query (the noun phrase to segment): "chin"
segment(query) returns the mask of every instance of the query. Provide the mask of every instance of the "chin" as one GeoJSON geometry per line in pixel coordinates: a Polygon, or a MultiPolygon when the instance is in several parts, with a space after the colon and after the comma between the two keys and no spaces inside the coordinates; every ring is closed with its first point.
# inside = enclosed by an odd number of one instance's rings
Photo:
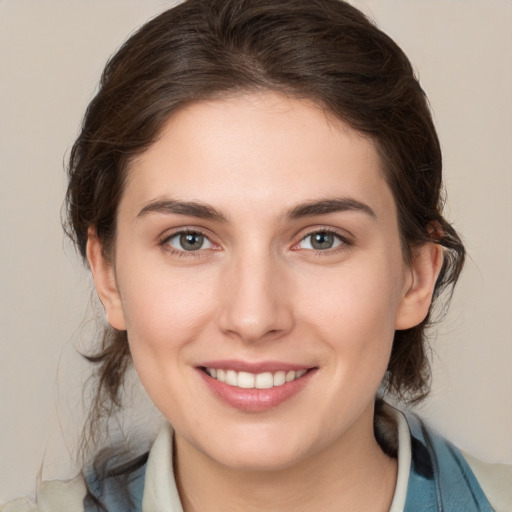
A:
{"type": "Polygon", "coordinates": [[[260,450],[240,452],[223,458],[217,462],[234,471],[251,473],[252,472],[259,473],[257,472],[265,473],[282,471],[297,465],[303,459],[304,455],[294,452],[286,452],[284,451],[276,452],[273,448],[265,449],[258,449],[260,450]]]}
{"type": "Polygon", "coordinates": [[[203,445],[202,450],[210,459],[223,466],[237,471],[254,472],[270,472],[284,470],[294,466],[307,457],[308,452],[314,451],[313,443],[306,438],[310,436],[290,436],[288,427],[286,436],[278,432],[260,431],[251,428],[252,432],[235,435],[229,435],[207,446],[203,445]]]}

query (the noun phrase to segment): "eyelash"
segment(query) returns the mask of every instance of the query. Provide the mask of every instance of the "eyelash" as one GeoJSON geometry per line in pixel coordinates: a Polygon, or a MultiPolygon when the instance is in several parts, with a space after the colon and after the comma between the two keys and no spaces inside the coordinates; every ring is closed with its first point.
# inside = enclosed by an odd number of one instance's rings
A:
{"type": "MultiPolygon", "coordinates": [[[[336,238],[339,243],[335,247],[323,249],[325,250],[311,248],[306,250],[311,253],[320,256],[324,256],[348,249],[354,244],[347,237],[332,229],[319,227],[305,234],[292,248],[292,250],[308,238],[317,234],[330,235],[336,238]]],[[[163,250],[170,252],[174,255],[180,257],[197,257],[210,248],[186,251],[186,249],[176,249],[170,245],[170,241],[174,239],[188,234],[201,236],[212,245],[216,245],[210,239],[209,235],[199,229],[183,229],[165,237],[159,243],[163,250]]],[[[301,250],[297,248],[296,250],[301,250]]]]}
{"type": "Polygon", "coordinates": [[[294,246],[294,247],[313,235],[320,234],[332,235],[338,240],[339,244],[335,247],[322,250],[313,248],[308,250],[313,254],[317,256],[324,256],[331,255],[335,253],[349,249],[353,244],[351,240],[347,237],[342,235],[337,231],[333,229],[325,227],[317,227],[317,228],[305,234],[294,246]]]}
{"type": "Polygon", "coordinates": [[[188,251],[184,249],[177,249],[171,246],[170,243],[171,240],[184,235],[197,235],[201,236],[211,244],[215,245],[210,239],[209,235],[199,229],[183,229],[164,237],[159,243],[163,250],[171,253],[175,256],[182,257],[195,257],[200,256],[205,249],[192,250],[188,251]]]}

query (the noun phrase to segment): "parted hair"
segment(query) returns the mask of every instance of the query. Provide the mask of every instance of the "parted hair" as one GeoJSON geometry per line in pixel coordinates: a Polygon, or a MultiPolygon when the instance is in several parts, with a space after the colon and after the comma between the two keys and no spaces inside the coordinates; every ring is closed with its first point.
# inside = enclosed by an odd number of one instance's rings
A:
{"type": "MultiPolygon", "coordinates": [[[[398,222],[405,262],[410,262],[418,245],[432,241],[443,246],[444,262],[435,287],[434,301],[444,289],[452,290],[463,266],[465,252],[459,236],[443,216],[442,155],[427,99],[408,59],[401,49],[368,18],[348,3],[338,0],[188,0],[152,19],[129,38],[106,64],[97,93],[87,109],[79,135],[70,153],[65,227],[85,261],[88,227],[95,227],[106,258],[113,258],[116,235],[116,214],[130,161],[143,152],[156,140],[169,117],[188,104],[250,91],[276,91],[293,98],[310,100],[372,140],[381,158],[384,174],[397,206],[398,222]]],[[[388,392],[409,402],[418,401],[428,394],[430,379],[426,330],[431,320],[430,313],[422,323],[410,329],[396,331],[384,386],[388,392]]],[[[91,350],[88,359],[96,365],[97,381],[89,425],[91,434],[101,417],[109,414],[119,406],[124,374],[131,360],[126,332],[106,327],[99,346],[91,350]]]]}

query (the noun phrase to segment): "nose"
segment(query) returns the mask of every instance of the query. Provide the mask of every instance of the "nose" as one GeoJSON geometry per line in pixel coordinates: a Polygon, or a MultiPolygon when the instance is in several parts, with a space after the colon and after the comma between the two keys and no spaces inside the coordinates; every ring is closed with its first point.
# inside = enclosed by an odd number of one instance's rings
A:
{"type": "Polygon", "coordinates": [[[238,258],[232,262],[222,275],[221,291],[221,305],[219,319],[219,327],[226,334],[249,343],[279,338],[287,334],[292,330],[294,322],[292,303],[293,292],[290,281],[286,276],[286,270],[283,263],[278,261],[270,255],[257,256],[254,252],[238,258]]]}

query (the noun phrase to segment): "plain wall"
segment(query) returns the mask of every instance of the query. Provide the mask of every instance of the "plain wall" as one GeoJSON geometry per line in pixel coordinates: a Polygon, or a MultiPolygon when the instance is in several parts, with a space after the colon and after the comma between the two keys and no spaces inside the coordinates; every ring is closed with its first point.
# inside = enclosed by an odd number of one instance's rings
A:
{"type": "MultiPolygon", "coordinates": [[[[82,386],[88,370],[74,346],[86,347],[95,330],[90,279],[60,228],[60,210],[65,189],[64,163],[106,59],[138,25],[173,2],[150,0],[0,0],[0,436],[0,502],[34,492],[37,473],[42,468],[44,478],[67,478],[79,469],[73,462],[73,451],[83,417],[82,386]]],[[[433,390],[420,412],[461,447],[487,460],[512,462],[512,200],[512,2],[504,0],[361,0],[352,2],[373,17],[402,46],[411,59],[430,98],[444,153],[449,217],[463,234],[470,256],[449,313],[433,340],[433,390]]]]}

